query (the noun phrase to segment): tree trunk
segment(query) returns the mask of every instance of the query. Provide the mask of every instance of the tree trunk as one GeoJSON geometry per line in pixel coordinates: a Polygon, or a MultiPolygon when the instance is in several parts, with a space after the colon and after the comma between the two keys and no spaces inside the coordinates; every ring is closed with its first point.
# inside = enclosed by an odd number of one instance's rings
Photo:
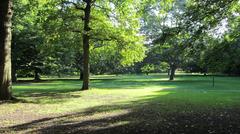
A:
{"type": "Polygon", "coordinates": [[[61,78],[61,74],[58,70],[57,74],[58,78],[61,78]]]}
{"type": "Polygon", "coordinates": [[[12,82],[17,82],[17,78],[16,69],[14,65],[12,67],[12,82]]]}
{"type": "Polygon", "coordinates": [[[174,80],[176,68],[175,66],[171,66],[170,69],[170,75],[169,80],[172,80],[170,81],[174,80]]]}
{"type": "Polygon", "coordinates": [[[208,71],[207,70],[206,66],[203,71],[204,71],[204,76],[206,76],[208,71]]]}
{"type": "Polygon", "coordinates": [[[83,72],[84,71],[80,70],[80,80],[83,80],[83,72]]]}
{"type": "Polygon", "coordinates": [[[40,72],[38,68],[35,68],[34,73],[34,80],[36,81],[40,81],[41,80],[40,77],[40,73],[39,75],[40,72]]]}
{"type": "Polygon", "coordinates": [[[86,4],[86,7],[84,11],[85,15],[84,19],[84,23],[83,40],[83,81],[82,90],[88,90],[89,88],[89,77],[90,69],[89,60],[89,56],[90,50],[89,49],[90,43],[89,45],[90,39],[89,33],[90,31],[89,23],[90,21],[91,5],[91,0],[85,0],[86,4]]]}
{"type": "Polygon", "coordinates": [[[9,100],[13,98],[11,92],[12,85],[11,72],[11,43],[12,35],[11,30],[12,22],[11,24],[12,12],[12,1],[10,0],[0,0],[0,100],[9,100]]]}

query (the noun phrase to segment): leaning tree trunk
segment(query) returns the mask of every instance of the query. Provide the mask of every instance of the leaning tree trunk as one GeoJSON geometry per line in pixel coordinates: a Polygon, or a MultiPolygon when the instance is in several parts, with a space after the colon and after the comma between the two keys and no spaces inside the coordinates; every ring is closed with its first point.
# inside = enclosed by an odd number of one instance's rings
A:
{"type": "Polygon", "coordinates": [[[84,11],[85,15],[84,19],[84,23],[83,40],[83,81],[82,90],[88,90],[89,88],[89,75],[90,71],[89,60],[90,47],[88,46],[90,46],[89,41],[90,43],[90,38],[89,33],[90,29],[89,24],[90,20],[91,6],[91,0],[85,0],[86,4],[86,7],[84,11]]]}
{"type": "Polygon", "coordinates": [[[12,85],[11,74],[11,41],[12,37],[11,32],[11,27],[12,25],[11,20],[13,12],[12,9],[12,1],[10,0],[0,0],[0,100],[8,100],[12,99],[11,90],[12,85]]]}
{"type": "Polygon", "coordinates": [[[170,69],[170,75],[169,80],[174,80],[176,68],[175,66],[171,66],[170,69]]]}

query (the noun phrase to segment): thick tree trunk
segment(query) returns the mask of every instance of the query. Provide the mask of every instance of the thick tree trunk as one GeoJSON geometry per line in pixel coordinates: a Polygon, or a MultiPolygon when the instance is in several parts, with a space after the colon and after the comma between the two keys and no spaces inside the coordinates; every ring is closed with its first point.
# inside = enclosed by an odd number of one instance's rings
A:
{"type": "Polygon", "coordinates": [[[83,41],[83,81],[82,90],[88,90],[89,88],[89,76],[90,70],[89,59],[90,47],[89,49],[90,43],[89,45],[90,39],[89,33],[90,29],[89,24],[90,20],[91,6],[91,0],[85,0],[86,4],[86,7],[84,11],[85,15],[84,20],[84,24],[83,41]]]}
{"type": "Polygon", "coordinates": [[[0,0],[0,100],[8,100],[12,99],[11,89],[12,85],[11,72],[11,41],[12,37],[11,30],[12,22],[11,24],[12,12],[12,1],[10,0],[0,0]]]}
{"type": "Polygon", "coordinates": [[[175,66],[171,66],[170,69],[170,75],[169,80],[174,80],[176,68],[175,66]]]}

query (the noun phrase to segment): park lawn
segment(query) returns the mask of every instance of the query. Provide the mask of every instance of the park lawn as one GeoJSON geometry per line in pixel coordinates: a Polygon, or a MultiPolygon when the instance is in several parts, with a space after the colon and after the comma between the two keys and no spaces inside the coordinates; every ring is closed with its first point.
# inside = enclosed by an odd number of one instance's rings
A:
{"type": "Polygon", "coordinates": [[[240,132],[240,77],[222,77],[224,76],[215,77],[215,87],[212,86],[212,76],[184,75],[178,75],[175,81],[168,81],[167,75],[159,74],[153,74],[148,76],[144,75],[121,75],[117,76],[111,75],[107,75],[93,76],[91,82],[91,90],[85,91],[80,91],[81,85],[81,81],[74,79],[47,79],[41,82],[24,81],[14,84],[13,91],[14,95],[20,100],[15,102],[0,103],[0,133],[110,133],[108,134],[117,133],[236,133],[240,132]]]}

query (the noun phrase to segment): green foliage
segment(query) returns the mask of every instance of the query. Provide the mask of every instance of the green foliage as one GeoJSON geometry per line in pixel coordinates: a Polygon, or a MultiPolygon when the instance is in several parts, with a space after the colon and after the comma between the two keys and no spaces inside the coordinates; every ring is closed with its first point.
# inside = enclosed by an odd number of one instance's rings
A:
{"type": "MultiPolygon", "coordinates": [[[[128,1],[121,2],[117,1],[110,1],[106,0],[104,1],[95,1],[92,6],[91,15],[90,25],[91,31],[89,32],[90,38],[90,43],[91,71],[94,73],[115,72],[111,71],[121,66],[125,67],[130,66],[137,62],[142,61],[145,56],[145,48],[143,44],[143,36],[139,36],[140,20],[139,22],[140,15],[139,11],[141,10],[141,2],[133,1],[132,0],[128,1]],[[115,65],[111,67],[110,64],[115,65]]],[[[55,46],[58,50],[60,46],[71,51],[75,56],[78,52],[82,54],[82,42],[83,20],[82,22],[83,15],[83,11],[76,9],[75,5],[70,2],[66,1],[60,2],[54,1],[50,1],[45,5],[49,5],[53,6],[49,9],[43,10],[50,13],[46,15],[46,19],[42,22],[46,33],[48,34],[47,39],[47,45],[51,45],[46,49],[54,49],[50,54],[55,60],[59,56],[55,56],[54,52],[55,46]]],[[[75,4],[80,7],[84,7],[81,1],[74,1],[75,4]]],[[[67,54],[62,56],[71,58],[67,54]]],[[[63,64],[61,63],[55,63],[58,64],[63,64]]]]}
{"type": "Polygon", "coordinates": [[[226,42],[222,42],[221,45],[214,45],[206,50],[204,54],[203,55],[203,61],[202,61],[209,70],[211,72],[221,72],[229,74],[240,74],[240,68],[239,70],[240,64],[240,58],[239,54],[240,50],[240,46],[238,42],[230,42],[232,43],[226,42]]]}
{"type": "MultiPolygon", "coordinates": [[[[155,66],[155,72],[160,72],[167,69],[162,69],[161,64],[165,62],[171,66],[175,66],[183,68],[188,71],[197,71],[224,72],[230,73],[231,71],[238,74],[238,69],[239,59],[238,55],[239,29],[239,2],[236,0],[220,0],[222,1],[201,0],[144,0],[140,1],[136,0],[128,0],[124,1],[112,0],[96,0],[92,5],[90,24],[90,63],[91,72],[95,74],[112,73],[141,72],[141,68],[147,64],[151,64],[155,66]],[[228,25],[220,35],[218,31],[225,22],[228,25]]],[[[63,73],[71,74],[82,71],[82,58],[83,52],[82,47],[83,15],[83,11],[76,8],[73,2],[79,7],[85,6],[81,0],[71,1],[48,0],[14,0],[14,6],[13,29],[13,67],[18,72],[32,74],[34,69],[39,68],[43,74],[59,75],[63,73]]]]}
{"type": "Polygon", "coordinates": [[[148,64],[146,65],[141,68],[142,72],[147,74],[147,75],[155,70],[155,69],[154,65],[150,64],[148,64]]]}
{"type": "Polygon", "coordinates": [[[203,0],[190,0],[184,1],[176,0],[171,2],[170,1],[168,8],[161,8],[161,4],[156,3],[148,6],[149,10],[143,15],[143,25],[141,30],[145,33],[150,44],[148,57],[156,57],[161,61],[168,62],[169,66],[181,67],[189,71],[193,71],[204,72],[208,71],[213,72],[217,70],[221,72],[226,72],[227,68],[231,68],[230,65],[234,66],[238,64],[238,60],[230,60],[233,59],[238,59],[237,55],[231,53],[237,53],[236,45],[227,45],[233,48],[228,47],[228,52],[216,48],[222,48],[222,42],[227,39],[228,44],[234,44],[239,37],[239,27],[238,23],[239,17],[239,13],[238,8],[240,4],[237,0],[225,0],[221,1],[203,0]],[[203,54],[204,52],[207,60],[200,60],[203,54]],[[223,53],[227,53],[233,56],[223,56],[223,53]],[[230,26],[226,29],[225,24],[230,26]],[[236,49],[234,52],[229,49],[236,49]],[[210,46],[216,46],[213,48],[210,46]]]}
{"type": "Polygon", "coordinates": [[[160,67],[160,71],[163,72],[167,72],[170,67],[168,63],[166,62],[161,62],[159,66],[160,67]]]}
{"type": "Polygon", "coordinates": [[[41,23],[39,23],[42,17],[39,13],[40,9],[42,8],[43,2],[41,1],[23,1],[19,0],[21,1],[15,1],[14,6],[14,10],[15,12],[13,18],[13,40],[12,49],[13,73],[17,72],[19,76],[33,75],[33,71],[37,71],[39,73],[43,70],[46,53],[42,48],[43,48],[45,37],[42,27],[41,23]]]}

